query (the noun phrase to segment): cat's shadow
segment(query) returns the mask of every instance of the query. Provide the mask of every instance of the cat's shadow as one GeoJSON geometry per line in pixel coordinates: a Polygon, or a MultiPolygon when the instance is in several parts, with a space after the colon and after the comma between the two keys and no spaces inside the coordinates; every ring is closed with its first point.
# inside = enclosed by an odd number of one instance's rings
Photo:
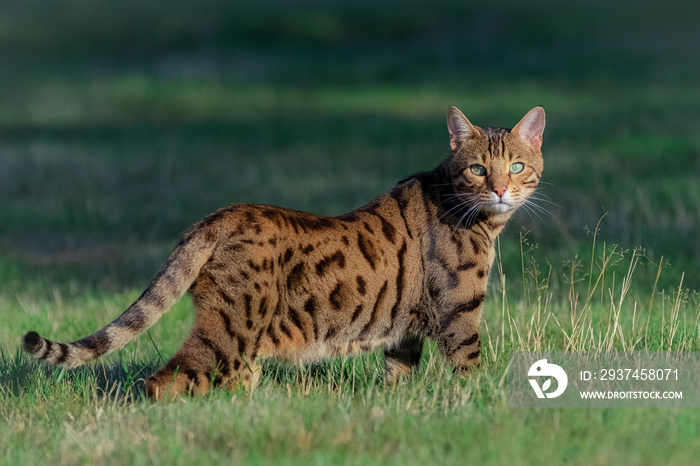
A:
{"type": "Polygon", "coordinates": [[[6,396],[18,398],[31,394],[49,399],[66,390],[74,392],[80,397],[87,397],[117,401],[126,404],[145,398],[145,379],[160,367],[160,362],[157,358],[144,362],[115,357],[74,369],[67,369],[42,363],[33,359],[18,351],[13,358],[3,357],[0,361],[0,392],[6,396]]]}
{"type": "MultiPolygon", "coordinates": [[[[69,369],[44,364],[18,351],[14,357],[3,356],[0,360],[0,393],[17,399],[29,395],[50,399],[67,390],[73,392],[80,398],[91,398],[123,405],[138,403],[146,400],[145,381],[163,365],[157,355],[146,360],[127,359],[118,355],[79,368],[69,369]]],[[[372,354],[348,358],[324,361],[303,365],[298,365],[270,360],[263,362],[257,390],[261,388],[287,390],[292,386],[295,391],[332,386],[344,386],[343,391],[358,391],[369,382],[377,384],[383,383],[383,371],[372,354]],[[346,383],[354,379],[361,381],[356,385],[346,383]]],[[[234,394],[239,394],[240,390],[230,390],[215,388],[234,394]]]]}

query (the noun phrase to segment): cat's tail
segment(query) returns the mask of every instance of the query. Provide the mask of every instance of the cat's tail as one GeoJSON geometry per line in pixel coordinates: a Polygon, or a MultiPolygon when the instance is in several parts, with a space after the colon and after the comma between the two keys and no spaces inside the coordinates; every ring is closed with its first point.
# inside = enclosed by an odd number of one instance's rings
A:
{"type": "Polygon", "coordinates": [[[212,217],[194,226],[186,232],[166,262],[140,297],[115,320],[91,335],[71,343],[58,343],[44,338],[34,331],[27,333],[23,339],[23,349],[38,359],[70,368],[79,366],[122,347],[141,333],[155,324],[171,305],[185,293],[196,279],[202,266],[209,260],[218,241],[217,228],[211,221],[212,217]]]}

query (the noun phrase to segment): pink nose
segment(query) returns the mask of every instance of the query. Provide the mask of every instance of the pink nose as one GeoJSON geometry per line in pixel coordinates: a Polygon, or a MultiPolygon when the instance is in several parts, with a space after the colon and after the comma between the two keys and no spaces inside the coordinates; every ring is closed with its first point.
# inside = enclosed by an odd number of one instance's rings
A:
{"type": "Polygon", "coordinates": [[[507,187],[505,186],[496,186],[498,187],[494,187],[493,190],[499,197],[502,197],[505,193],[507,191],[507,187]]]}

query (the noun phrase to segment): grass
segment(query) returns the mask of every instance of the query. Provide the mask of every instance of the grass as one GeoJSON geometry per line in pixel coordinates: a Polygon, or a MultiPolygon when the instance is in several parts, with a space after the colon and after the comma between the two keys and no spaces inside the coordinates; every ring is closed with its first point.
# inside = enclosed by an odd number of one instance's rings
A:
{"type": "Polygon", "coordinates": [[[56,1],[51,7],[31,0],[2,7],[0,39],[5,65],[0,72],[0,304],[0,464],[64,463],[163,464],[213,463],[350,464],[490,463],[617,464],[692,463],[698,454],[697,410],[509,410],[503,378],[511,350],[651,350],[698,351],[699,337],[700,188],[698,63],[695,3],[655,11],[651,3],[607,5],[603,16],[596,1],[569,10],[555,1],[528,5],[505,1],[501,7],[436,1],[428,12],[419,3],[316,3],[226,6],[177,0],[163,7],[121,1],[119,10],[96,0],[56,1]],[[179,347],[193,320],[191,302],[182,299],[151,331],[113,357],[68,372],[39,365],[19,353],[19,339],[28,329],[65,342],[89,333],[113,319],[139,295],[186,227],[226,203],[241,201],[270,203],[334,216],[365,203],[411,173],[434,168],[447,153],[445,109],[457,104],[475,124],[510,126],[536,104],[546,108],[544,195],[562,207],[542,203],[553,215],[519,213],[500,238],[498,272],[492,275],[482,331],[484,367],[467,380],[453,376],[432,344],[426,347],[418,376],[394,388],[383,385],[381,353],[296,367],[267,362],[260,385],[250,396],[218,390],[203,398],[155,404],[143,399],[143,378],[179,347]]]}
{"type": "MultiPolygon", "coordinates": [[[[635,269],[644,258],[638,250],[624,255],[613,246],[595,252],[592,276],[583,273],[589,264],[575,264],[568,296],[550,291],[550,270],[542,269],[523,243],[525,288],[514,292],[502,274],[492,289],[484,325],[483,368],[466,380],[452,374],[432,343],[425,348],[420,374],[397,386],[384,386],[382,357],[377,353],[298,367],[269,362],[264,366],[261,384],[250,394],[217,390],[202,398],[155,404],[144,399],[143,377],[159,366],[158,356],[147,334],[108,360],[69,372],[37,364],[19,352],[3,352],[0,362],[1,414],[6,420],[0,448],[7,462],[34,463],[47,454],[64,463],[105,462],[122,464],[189,463],[196,461],[302,464],[310,463],[391,464],[437,461],[443,463],[474,462],[526,464],[544,460],[575,464],[619,462],[647,464],[690,461],[697,445],[697,410],[512,410],[507,408],[505,378],[510,351],[535,350],[579,351],[646,350],[696,351],[699,340],[700,301],[679,286],[676,293],[647,296],[652,302],[629,298],[629,289],[635,281],[635,269]],[[654,446],[639,444],[638,438],[655,438],[654,446]]],[[[191,323],[191,303],[178,304],[151,333],[163,354],[172,353],[191,323]]],[[[56,312],[47,322],[70,320],[68,314],[93,313],[96,308],[115,310],[135,297],[128,294],[111,299],[90,296],[68,309],[54,303],[45,309],[56,312]]],[[[75,317],[75,325],[60,326],[55,334],[81,334],[96,326],[95,319],[75,317]]]]}

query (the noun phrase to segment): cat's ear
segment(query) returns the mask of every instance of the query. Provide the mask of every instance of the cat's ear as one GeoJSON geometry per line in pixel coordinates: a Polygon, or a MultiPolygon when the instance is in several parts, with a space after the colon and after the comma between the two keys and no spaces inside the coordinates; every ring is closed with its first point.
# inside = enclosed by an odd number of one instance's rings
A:
{"type": "Polygon", "coordinates": [[[543,108],[538,106],[529,111],[511,131],[511,133],[517,133],[521,138],[529,143],[538,150],[540,150],[542,142],[542,137],[545,126],[545,113],[543,108]]]}
{"type": "Polygon", "coordinates": [[[458,108],[452,106],[448,109],[447,122],[450,138],[451,149],[454,150],[464,141],[478,134],[478,130],[474,127],[458,108]]]}

